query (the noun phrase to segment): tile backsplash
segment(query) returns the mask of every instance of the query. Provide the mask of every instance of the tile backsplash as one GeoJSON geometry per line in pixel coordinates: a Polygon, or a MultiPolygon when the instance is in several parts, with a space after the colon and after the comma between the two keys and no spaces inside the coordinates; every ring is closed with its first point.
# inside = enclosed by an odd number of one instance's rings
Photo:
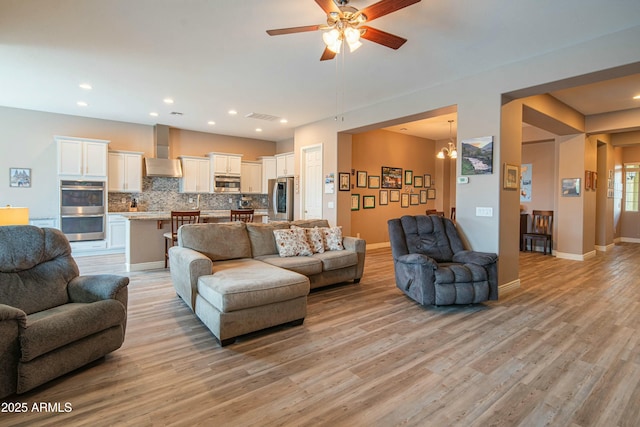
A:
{"type": "MultiPolygon", "coordinates": [[[[138,211],[156,211],[189,210],[196,206],[197,194],[187,194],[179,193],[179,178],[159,177],[143,177],[142,193],[108,193],[108,206],[109,212],[128,212],[132,199],[136,199],[138,206],[138,211]]],[[[251,194],[245,195],[239,194],[204,193],[200,195],[200,210],[237,209],[241,198],[250,199],[250,204],[245,208],[262,209],[267,209],[267,194],[251,194]]]]}

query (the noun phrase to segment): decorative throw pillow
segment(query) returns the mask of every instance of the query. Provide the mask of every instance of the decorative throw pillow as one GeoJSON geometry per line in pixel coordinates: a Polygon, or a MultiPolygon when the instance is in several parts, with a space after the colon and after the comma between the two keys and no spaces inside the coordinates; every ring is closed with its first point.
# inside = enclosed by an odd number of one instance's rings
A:
{"type": "Polygon", "coordinates": [[[302,229],[306,234],[307,243],[308,243],[313,253],[323,253],[325,250],[323,235],[321,231],[317,226],[313,228],[302,228],[295,225],[291,225],[291,229],[302,229]]]}
{"type": "Polygon", "coordinates": [[[324,238],[325,250],[331,251],[332,250],[344,250],[344,247],[342,243],[342,234],[341,227],[339,226],[337,227],[324,227],[320,228],[323,234],[324,238]]]}
{"type": "Polygon", "coordinates": [[[313,254],[307,241],[306,234],[303,229],[282,229],[280,230],[273,230],[274,235],[278,252],[281,257],[304,256],[309,256],[313,254]]]}

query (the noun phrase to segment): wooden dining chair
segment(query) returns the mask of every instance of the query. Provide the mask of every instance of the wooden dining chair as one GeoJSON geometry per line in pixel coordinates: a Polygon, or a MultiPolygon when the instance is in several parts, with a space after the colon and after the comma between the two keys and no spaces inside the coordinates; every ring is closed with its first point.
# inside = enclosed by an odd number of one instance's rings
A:
{"type": "Polygon", "coordinates": [[[456,219],[456,207],[451,207],[451,211],[450,218],[454,223],[456,219]]]}
{"type": "Polygon", "coordinates": [[[163,235],[165,239],[165,268],[167,268],[169,256],[168,255],[168,248],[174,245],[177,241],[177,234],[179,227],[185,224],[191,224],[198,223],[200,218],[200,210],[192,210],[190,211],[171,211],[171,232],[164,233],[163,235]]]}
{"type": "Polygon", "coordinates": [[[230,216],[230,220],[236,222],[234,221],[249,222],[253,222],[254,210],[252,209],[245,209],[241,210],[231,210],[230,216]]]}
{"type": "Polygon", "coordinates": [[[523,233],[522,238],[522,246],[526,252],[527,248],[527,242],[531,242],[531,251],[533,251],[536,241],[542,241],[544,245],[543,251],[546,256],[547,250],[547,244],[549,247],[549,253],[552,254],[553,242],[552,236],[553,230],[553,220],[554,212],[550,210],[533,210],[532,217],[531,232],[523,233]]]}
{"type": "Polygon", "coordinates": [[[437,215],[437,210],[435,209],[426,209],[426,215],[437,215]]]}

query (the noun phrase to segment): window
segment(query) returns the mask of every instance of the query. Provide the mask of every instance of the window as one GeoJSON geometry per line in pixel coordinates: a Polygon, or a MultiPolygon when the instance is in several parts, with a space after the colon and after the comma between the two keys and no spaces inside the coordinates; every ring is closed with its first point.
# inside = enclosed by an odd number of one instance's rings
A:
{"type": "Polygon", "coordinates": [[[639,212],[639,198],[640,176],[640,163],[635,163],[633,164],[624,164],[624,171],[625,180],[624,185],[624,191],[625,211],[632,212],[639,212]]]}

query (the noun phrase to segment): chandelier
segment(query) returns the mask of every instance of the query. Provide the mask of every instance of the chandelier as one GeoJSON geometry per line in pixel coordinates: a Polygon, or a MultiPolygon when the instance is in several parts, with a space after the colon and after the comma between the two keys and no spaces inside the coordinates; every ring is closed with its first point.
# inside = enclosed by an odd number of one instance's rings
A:
{"type": "Polygon", "coordinates": [[[348,44],[351,53],[361,46],[360,38],[366,29],[357,27],[366,21],[366,17],[363,13],[358,13],[357,9],[346,6],[342,8],[342,13],[332,12],[328,14],[327,24],[330,30],[323,33],[323,40],[328,49],[335,53],[339,53],[344,40],[348,44]]]}
{"type": "Polygon", "coordinates": [[[452,137],[452,124],[455,120],[448,120],[450,127],[448,147],[443,147],[438,153],[436,157],[439,159],[445,159],[445,155],[452,159],[457,159],[457,151],[454,143],[452,137]]]}

